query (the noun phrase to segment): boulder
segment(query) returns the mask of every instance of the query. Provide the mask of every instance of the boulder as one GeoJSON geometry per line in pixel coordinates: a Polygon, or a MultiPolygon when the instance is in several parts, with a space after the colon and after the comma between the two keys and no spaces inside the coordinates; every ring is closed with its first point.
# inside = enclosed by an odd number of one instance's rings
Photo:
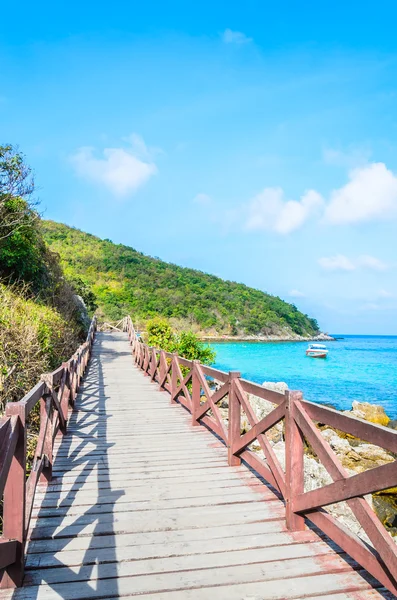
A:
{"type": "Polygon", "coordinates": [[[363,419],[370,422],[385,426],[389,424],[390,419],[385,412],[384,408],[381,406],[364,402],[353,401],[352,410],[347,412],[347,414],[352,414],[352,415],[363,419]]]}
{"type": "Polygon", "coordinates": [[[359,444],[355,443],[353,447],[347,438],[342,438],[333,430],[329,428],[321,431],[321,435],[324,437],[340,460],[344,467],[358,473],[377,466],[393,462],[393,456],[381,448],[372,444],[362,443],[359,444]]]}
{"type": "Polygon", "coordinates": [[[270,382],[266,381],[262,383],[262,387],[263,387],[269,390],[278,392],[284,394],[287,389],[288,391],[288,387],[287,383],[283,382],[270,382]]]}

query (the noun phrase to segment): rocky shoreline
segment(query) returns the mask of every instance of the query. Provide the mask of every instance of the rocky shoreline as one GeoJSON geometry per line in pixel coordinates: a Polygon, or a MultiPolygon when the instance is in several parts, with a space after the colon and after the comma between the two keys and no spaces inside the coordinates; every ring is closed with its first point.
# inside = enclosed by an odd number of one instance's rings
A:
{"type": "MultiPolygon", "coordinates": [[[[350,475],[354,475],[375,467],[393,462],[397,457],[375,445],[370,444],[327,426],[318,426],[319,430],[350,475]]],[[[365,497],[397,545],[397,487],[365,497]]],[[[305,491],[310,491],[334,482],[327,471],[308,446],[305,450],[304,463],[304,479],[305,491]]],[[[382,407],[368,403],[353,402],[351,410],[344,413],[381,425],[397,429],[397,422],[390,420],[382,407]]],[[[327,507],[328,511],[344,525],[368,543],[371,543],[346,502],[340,502],[327,507]]],[[[283,469],[285,469],[285,454],[284,425],[281,421],[267,432],[270,443],[277,458],[283,469]]],[[[273,404],[256,396],[249,394],[249,402],[259,420],[263,418],[275,408],[273,404]]],[[[263,382],[263,388],[283,393],[289,388],[285,382],[263,382]]],[[[256,440],[249,448],[264,459],[264,455],[256,440]]],[[[241,422],[241,432],[244,433],[251,428],[244,415],[241,422]]],[[[227,403],[221,410],[223,418],[227,419],[227,403]]]]}
{"type": "Polygon", "coordinates": [[[278,335],[269,335],[265,336],[255,335],[238,336],[226,335],[204,335],[200,336],[200,340],[207,342],[289,342],[293,341],[300,342],[315,342],[336,341],[335,338],[325,333],[320,333],[316,336],[312,337],[308,336],[301,336],[297,334],[286,334],[285,333],[278,335]]]}

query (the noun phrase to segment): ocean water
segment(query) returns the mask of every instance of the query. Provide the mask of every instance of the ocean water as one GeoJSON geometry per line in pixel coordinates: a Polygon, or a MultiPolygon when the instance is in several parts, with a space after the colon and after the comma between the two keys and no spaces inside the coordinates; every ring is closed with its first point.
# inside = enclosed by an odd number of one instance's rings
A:
{"type": "Polygon", "coordinates": [[[219,342],[211,344],[217,354],[214,367],[224,371],[235,370],[241,371],[242,377],[261,384],[265,381],[285,381],[290,389],[301,390],[307,400],[320,403],[328,403],[341,410],[349,410],[354,400],[382,405],[390,418],[397,419],[397,336],[340,336],[344,338],[327,344],[329,352],[327,359],[315,359],[306,357],[305,352],[308,343],[298,342],[219,342]]]}

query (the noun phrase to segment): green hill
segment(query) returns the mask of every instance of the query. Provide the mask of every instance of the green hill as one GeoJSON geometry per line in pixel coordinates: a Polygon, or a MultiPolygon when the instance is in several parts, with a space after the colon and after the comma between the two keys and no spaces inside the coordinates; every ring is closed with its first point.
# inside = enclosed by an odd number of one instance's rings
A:
{"type": "Polygon", "coordinates": [[[105,319],[117,320],[129,312],[135,319],[144,319],[157,315],[178,320],[183,328],[188,326],[200,331],[214,334],[251,335],[289,334],[312,335],[318,333],[317,321],[298,311],[294,305],[284,302],[279,298],[241,284],[225,280],[193,269],[180,267],[143,254],[128,246],[113,243],[56,222],[42,221],[44,238],[53,252],[59,253],[65,274],[91,305],[94,299],[105,319]]]}

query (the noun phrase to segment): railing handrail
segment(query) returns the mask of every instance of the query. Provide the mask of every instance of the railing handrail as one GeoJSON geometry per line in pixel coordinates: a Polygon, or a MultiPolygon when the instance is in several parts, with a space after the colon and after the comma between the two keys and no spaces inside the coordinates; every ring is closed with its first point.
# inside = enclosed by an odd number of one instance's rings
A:
{"type": "Polygon", "coordinates": [[[76,351],[70,359],[52,372],[43,375],[38,383],[18,402],[7,402],[5,409],[5,415],[0,421],[0,495],[3,495],[3,531],[0,540],[1,545],[0,564],[2,571],[0,578],[0,588],[18,587],[22,584],[24,572],[24,552],[36,488],[38,481],[50,481],[52,477],[53,448],[56,435],[60,432],[66,434],[69,406],[73,407],[78,389],[89,360],[97,326],[97,321],[95,315],[90,324],[86,340],[76,351]],[[30,474],[26,479],[26,457],[27,419],[29,414],[38,402],[40,402],[40,426],[35,453],[30,474]]]}
{"type": "Polygon", "coordinates": [[[163,390],[170,392],[172,404],[178,401],[192,414],[192,425],[203,424],[221,438],[228,447],[228,460],[230,465],[238,465],[243,460],[279,492],[286,502],[286,522],[288,529],[295,531],[304,530],[306,517],[393,593],[397,595],[397,547],[363,496],[397,486],[397,460],[352,476],[345,470],[338,458],[313,422],[320,422],[397,454],[397,431],[364,420],[315,403],[304,400],[301,392],[288,390],[284,393],[269,390],[257,384],[241,378],[238,372],[227,373],[148,345],[136,334],[131,317],[127,316],[123,321],[123,330],[127,332],[136,364],[163,390]],[[332,483],[308,492],[304,492],[304,438],[311,447],[332,478],[332,483]],[[323,508],[333,503],[345,500],[373,545],[371,548],[323,508]],[[285,418],[285,473],[265,433],[285,418]],[[276,405],[275,409],[259,421],[250,404],[247,394],[252,394],[276,405]],[[228,395],[228,425],[223,421],[217,403],[228,395]],[[242,435],[240,429],[242,408],[252,429],[242,435]],[[249,445],[256,440],[263,451],[266,461],[250,450],[249,445]],[[210,388],[206,376],[221,382],[216,391],[210,388]]]}

